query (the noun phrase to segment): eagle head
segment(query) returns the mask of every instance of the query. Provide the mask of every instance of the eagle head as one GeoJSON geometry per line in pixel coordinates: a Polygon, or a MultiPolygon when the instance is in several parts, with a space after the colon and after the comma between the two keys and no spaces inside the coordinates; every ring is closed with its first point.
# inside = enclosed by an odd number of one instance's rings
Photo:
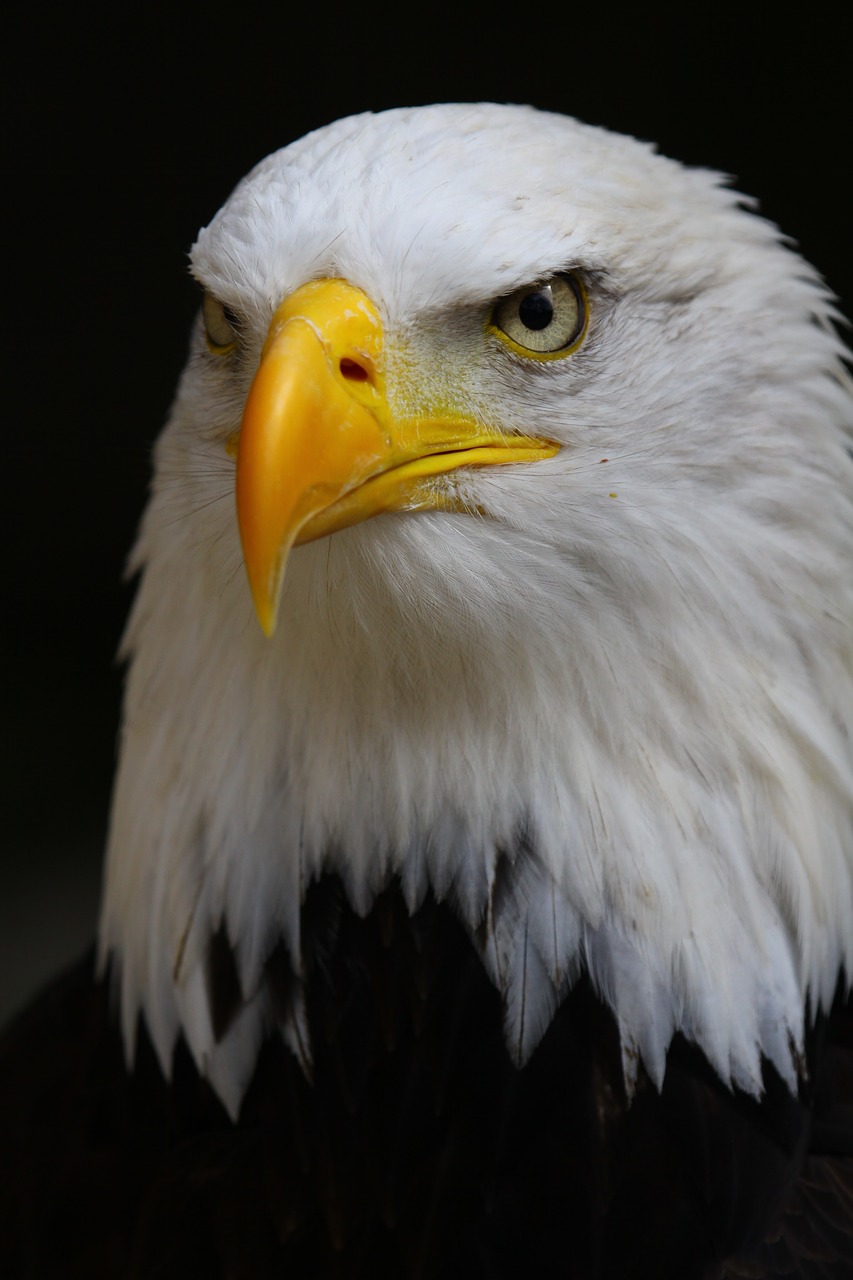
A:
{"type": "Polygon", "coordinates": [[[635,140],[521,106],[446,105],[355,116],[316,131],[260,162],[198,237],[190,261],[204,296],[176,399],[156,449],[152,490],[130,566],[141,577],[122,652],[129,664],[100,937],[102,961],[115,967],[128,1054],[143,1014],[166,1070],[180,1033],[232,1112],[238,1108],[262,1041],[276,1025],[297,1053],[310,1060],[298,1000],[285,1018],[274,1008],[265,971],[280,945],[301,972],[301,907],[311,883],[332,872],[359,913],[394,879],[413,913],[428,892],[452,906],[502,998],[507,1048],[519,1064],[531,1054],[581,971],[616,1016],[628,1076],[640,1061],[659,1084],[675,1031],[698,1044],[722,1078],[757,1094],[763,1056],[794,1086],[808,1008],[826,1004],[853,959],[853,463],[848,452],[853,409],[830,297],[814,271],[714,173],[682,167],[635,140]],[[226,1032],[214,1028],[206,973],[212,939],[224,930],[234,953],[240,1001],[226,1032]]]}

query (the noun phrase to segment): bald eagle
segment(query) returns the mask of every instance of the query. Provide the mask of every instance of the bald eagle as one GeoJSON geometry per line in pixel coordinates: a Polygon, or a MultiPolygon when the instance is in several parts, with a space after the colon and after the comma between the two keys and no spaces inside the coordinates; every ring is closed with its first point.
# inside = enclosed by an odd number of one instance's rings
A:
{"type": "Polygon", "coordinates": [[[567,1276],[578,1280],[851,1275],[853,1260],[853,525],[852,396],[832,300],[815,272],[717,174],[684,168],[637,141],[522,106],[446,105],[355,116],[317,131],[260,162],[198,237],[190,258],[203,298],[186,368],[156,452],[152,490],[130,566],[140,584],[122,648],[128,671],[97,954],[60,981],[7,1035],[0,1067],[11,1173],[3,1194],[11,1275],[310,1277],[567,1276]]]}

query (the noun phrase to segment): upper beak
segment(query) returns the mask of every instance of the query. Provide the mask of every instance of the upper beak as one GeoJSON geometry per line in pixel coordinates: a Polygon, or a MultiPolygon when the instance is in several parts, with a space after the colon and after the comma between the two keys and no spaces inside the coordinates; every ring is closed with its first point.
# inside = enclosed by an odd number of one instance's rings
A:
{"type": "Polygon", "coordinates": [[[341,279],[312,281],[291,294],[275,313],[243,414],[237,454],[237,512],[248,576],[259,621],[267,636],[274,631],[281,582],[290,548],[386,511],[452,508],[455,504],[438,477],[459,467],[534,460],[553,456],[559,446],[544,440],[504,434],[463,415],[394,418],[385,395],[382,327],[377,309],[364,293],[341,279]]]}

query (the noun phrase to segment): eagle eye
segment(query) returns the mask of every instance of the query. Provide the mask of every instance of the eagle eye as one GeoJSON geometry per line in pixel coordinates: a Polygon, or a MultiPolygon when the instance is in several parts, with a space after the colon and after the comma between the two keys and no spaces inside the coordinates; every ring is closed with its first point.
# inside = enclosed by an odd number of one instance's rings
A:
{"type": "Polygon", "coordinates": [[[236,344],[239,322],[234,311],[209,293],[205,293],[202,308],[206,336],[208,344],[212,352],[218,355],[224,355],[231,351],[236,344]]]}
{"type": "Polygon", "coordinates": [[[491,318],[490,329],[515,350],[524,355],[539,357],[565,356],[577,348],[585,333],[587,324],[587,306],[585,292],[579,280],[572,274],[558,274],[543,282],[523,286],[496,304],[491,318]]]}

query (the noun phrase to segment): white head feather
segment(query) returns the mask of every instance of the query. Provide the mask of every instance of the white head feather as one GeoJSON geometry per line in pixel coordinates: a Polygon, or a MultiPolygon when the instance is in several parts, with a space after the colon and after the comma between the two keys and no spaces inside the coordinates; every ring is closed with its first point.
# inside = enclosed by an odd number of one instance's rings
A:
{"type": "Polygon", "coordinates": [[[141,1010],[167,1069],[179,1030],[231,1110],[236,1110],[272,1017],[263,977],[265,959],[282,937],[299,963],[299,901],[322,868],[339,871],[358,910],[396,873],[413,908],[430,885],[482,940],[484,964],[505,997],[507,1041],[520,1061],[532,1051],[575,976],[584,967],[617,1015],[627,1062],[638,1053],[658,1082],[676,1029],[698,1043],[723,1077],[757,1093],[763,1053],[793,1085],[806,1005],[829,1001],[841,970],[853,971],[853,464],[848,453],[853,407],[827,294],[813,271],[713,173],[685,169],[633,140],[522,107],[443,106],[348,118],[269,156],[241,184],[193,248],[193,271],[203,285],[243,317],[245,359],[224,363],[208,356],[200,327],[156,456],[155,482],[131,565],[143,574],[123,648],[130,665],[109,848],[100,950],[117,964],[128,1053],[141,1010]],[[288,566],[275,638],[260,634],[242,567],[227,439],[236,429],[272,313],[289,291],[319,276],[342,276],[368,293],[383,315],[391,404],[407,409],[450,403],[507,428],[544,433],[564,446],[551,461],[455,473],[461,493],[488,515],[386,515],[296,550],[288,566]],[[571,267],[589,282],[591,322],[586,340],[570,360],[525,363],[483,336],[493,302],[516,287],[571,267]],[[223,921],[235,946],[245,1007],[222,1042],[213,1037],[204,978],[208,941],[223,921]]]}

